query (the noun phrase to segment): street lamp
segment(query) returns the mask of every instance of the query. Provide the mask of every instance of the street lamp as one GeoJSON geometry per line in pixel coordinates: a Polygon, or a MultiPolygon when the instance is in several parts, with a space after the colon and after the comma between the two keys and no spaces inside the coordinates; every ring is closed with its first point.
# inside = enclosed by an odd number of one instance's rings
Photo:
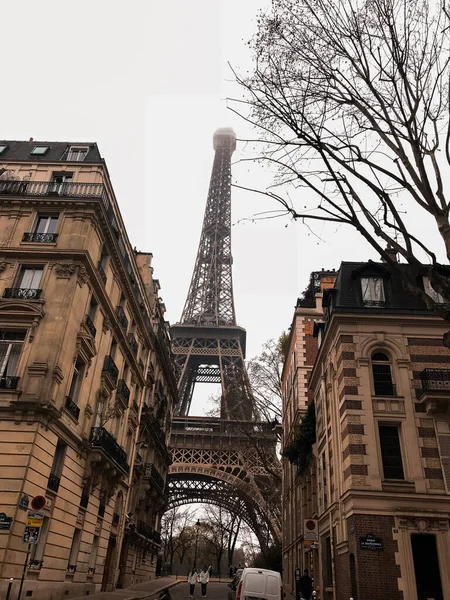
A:
{"type": "Polygon", "coordinates": [[[196,568],[197,553],[198,549],[198,545],[199,529],[201,525],[199,518],[195,526],[196,528],[196,540],[195,545],[194,560],[193,567],[196,568]]]}

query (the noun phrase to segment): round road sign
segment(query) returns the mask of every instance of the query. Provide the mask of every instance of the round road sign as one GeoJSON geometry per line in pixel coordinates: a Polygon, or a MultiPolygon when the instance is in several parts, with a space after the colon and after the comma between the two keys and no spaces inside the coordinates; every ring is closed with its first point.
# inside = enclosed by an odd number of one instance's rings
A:
{"type": "Polygon", "coordinates": [[[38,496],[34,497],[31,502],[31,507],[35,510],[40,510],[45,507],[46,501],[46,500],[44,496],[38,496]]]}

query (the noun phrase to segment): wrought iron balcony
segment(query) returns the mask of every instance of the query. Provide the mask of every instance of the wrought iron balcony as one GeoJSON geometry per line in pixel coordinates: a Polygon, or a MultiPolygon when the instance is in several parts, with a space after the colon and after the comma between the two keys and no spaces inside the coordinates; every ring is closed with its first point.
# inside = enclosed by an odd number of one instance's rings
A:
{"type": "Polygon", "coordinates": [[[106,284],[107,278],[106,274],[103,267],[101,263],[99,262],[97,266],[97,270],[101,279],[103,282],[103,284],[106,284]]]}
{"type": "Polygon", "coordinates": [[[12,390],[16,390],[20,377],[16,376],[4,376],[0,378],[0,389],[12,390]]]}
{"type": "Polygon", "coordinates": [[[119,379],[116,392],[116,397],[121,396],[126,404],[128,404],[128,402],[130,395],[130,390],[123,379],[119,379]]]}
{"type": "Polygon", "coordinates": [[[112,357],[108,355],[105,358],[103,368],[103,372],[109,375],[115,386],[117,382],[119,371],[112,357]]]}
{"type": "Polygon", "coordinates": [[[135,356],[137,355],[138,351],[138,343],[133,333],[130,332],[128,335],[128,339],[132,350],[135,356]]]}
{"type": "Polygon", "coordinates": [[[56,474],[51,473],[48,479],[47,486],[48,489],[54,491],[55,493],[58,492],[59,487],[60,483],[60,478],[55,475],[56,474]]]}
{"type": "Polygon", "coordinates": [[[150,480],[151,487],[160,493],[164,492],[165,485],[165,481],[153,463],[146,463],[144,470],[144,477],[150,480]]]}
{"type": "Polygon", "coordinates": [[[104,184],[90,183],[68,182],[61,183],[45,181],[30,181],[2,180],[0,183],[0,194],[10,195],[31,196],[51,196],[56,195],[63,196],[101,198],[106,206],[110,205],[104,184]]]}
{"type": "Polygon", "coordinates": [[[92,320],[90,316],[86,314],[85,318],[85,322],[87,327],[93,338],[97,337],[96,336],[96,329],[92,320]]]}
{"type": "Polygon", "coordinates": [[[450,391],[450,369],[437,369],[427,368],[422,371],[420,375],[422,384],[422,391],[450,391]]]}
{"type": "Polygon", "coordinates": [[[22,242],[45,243],[56,243],[58,237],[58,233],[45,233],[31,232],[27,232],[23,234],[22,242]]]}
{"type": "Polygon", "coordinates": [[[120,325],[126,334],[128,327],[128,320],[126,316],[125,312],[122,306],[117,306],[116,312],[118,320],[120,325]]]}
{"type": "Polygon", "coordinates": [[[419,392],[419,400],[425,407],[428,414],[448,414],[450,411],[450,369],[443,369],[425,368],[420,375],[422,388],[419,392]]]}
{"type": "Polygon", "coordinates": [[[69,413],[73,417],[78,421],[80,410],[76,403],[68,396],[66,398],[65,404],[65,408],[69,413]]]}
{"type": "Polygon", "coordinates": [[[27,288],[5,288],[3,297],[6,298],[25,299],[32,300],[36,300],[40,299],[42,291],[41,289],[27,288]]]}
{"type": "Polygon", "coordinates": [[[127,462],[127,454],[119,445],[112,435],[102,427],[95,427],[91,429],[90,440],[93,448],[101,450],[109,460],[113,460],[126,475],[129,471],[129,466],[127,462]]]}

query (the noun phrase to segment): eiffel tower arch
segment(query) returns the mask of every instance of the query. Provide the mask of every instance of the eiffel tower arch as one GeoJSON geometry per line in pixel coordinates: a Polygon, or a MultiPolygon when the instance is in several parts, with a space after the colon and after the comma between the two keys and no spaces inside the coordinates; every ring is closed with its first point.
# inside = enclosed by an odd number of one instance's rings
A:
{"type": "Polygon", "coordinates": [[[191,283],[180,321],[171,327],[172,347],[178,374],[179,401],[177,414],[173,420],[171,437],[172,459],[168,480],[169,508],[193,502],[217,504],[242,517],[257,535],[262,547],[267,546],[270,540],[280,541],[281,519],[277,489],[281,476],[280,464],[276,454],[276,436],[268,423],[258,421],[252,392],[245,365],[246,330],[236,324],[232,279],[231,229],[231,157],[236,145],[236,138],[232,129],[217,129],[213,138],[215,154],[199,246],[191,283]],[[201,417],[189,415],[195,384],[204,382],[221,384],[220,418],[201,417]]]}

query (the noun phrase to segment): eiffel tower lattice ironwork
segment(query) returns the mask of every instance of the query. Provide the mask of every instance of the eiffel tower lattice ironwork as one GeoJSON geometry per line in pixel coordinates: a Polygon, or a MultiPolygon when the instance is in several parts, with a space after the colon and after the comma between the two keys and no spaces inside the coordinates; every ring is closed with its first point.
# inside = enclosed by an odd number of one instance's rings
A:
{"type": "Polygon", "coordinates": [[[246,330],[236,324],[232,279],[231,224],[231,157],[236,145],[236,138],[232,129],[217,129],[213,138],[215,154],[199,247],[190,287],[180,322],[171,327],[172,347],[177,368],[179,397],[178,412],[173,421],[171,441],[173,461],[168,477],[169,507],[196,501],[219,504],[242,516],[252,528],[262,544],[267,545],[269,538],[280,540],[280,517],[278,493],[280,466],[276,454],[276,436],[267,423],[258,422],[252,393],[245,365],[246,330]],[[194,417],[189,415],[195,384],[202,382],[222,384],[220,418],[194,417]]]}

